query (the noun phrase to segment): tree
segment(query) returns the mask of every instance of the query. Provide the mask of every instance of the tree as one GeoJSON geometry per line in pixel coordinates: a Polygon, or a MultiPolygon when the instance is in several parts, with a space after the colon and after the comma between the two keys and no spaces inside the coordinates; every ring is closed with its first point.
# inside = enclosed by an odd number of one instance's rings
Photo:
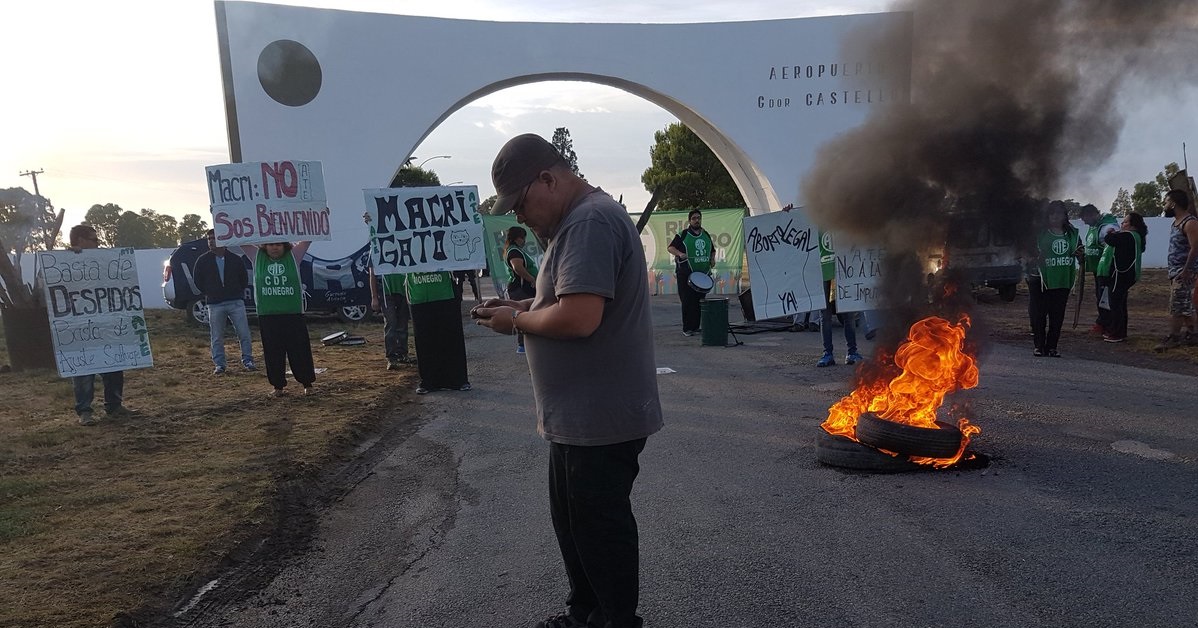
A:
{"type": "Polygon", "coordinates": [[[55,246],[61,240],[54,237],[60,225],[52,204],[49,200],[18,187],[0,190],[0,242],[4,243],[6,250],[0,253],[7,254],[11,251],[19,258],[23,253],[55,246]]]}
{"type": "Polygon", "coordinates": [[[179,243],[204,238],[209,226],[198,214],[185,214],[179,224],[177,231],[177,235],[179,243]]]}
{"type": "Polygon", "coordinates": [[[641,179],[648,191],[653,192],[664,186],[664,191],[660,194],[657,208],[662,211],[690,209],[728,208],[745,207],[745,203],[731,176],[706,144],[684,124],[675,123],[654,134],[655,144],[650,148],[651,166],[643,172],[641,179]]]}
{"type": "Polygon", "coordinates": [[[155,244],[155,228],[153,223],[142,216],[132,211],[125,211],[118,218],[115,229],[115,236],[112,246],[119,247],[131,247],[139,249],[157,248],[155,244]]]}
{"type": "Polygon", "coordinates": [[[153,238],[153,248],[173,248],[179,244],[177,220],[172,216],[158,213],[151,209],[142,209],[140,213],[141,217],[148,222],[153,238]]]}
{"type": "Polygon", "coordinates": [[[1111,213],[1119,217],[1125,216],[1128,212],[1133,210],[1133,207],[1130,193],[1125,188],[1121,187],[1118,191],[1110,209],[1111,213]]]}
{"type": "Polygon", "coordinates": [[[437,186],[441,185],[438,175],[430,169],[426,169],[418,167],[412,167],[406,163],[399,170],[391,182],[390,187],[408,187],[437,186]]]}
{"type": "Polygon", "coordinates": [[[1174,162],[1166,165],[1162,171],[1158,173],[1152,181],[1136,183],[1131,194],[1131,202],[1133,210],[1147,217],[1160,216],[1163,212],[1162,196],[1169,190],[1168,179],[1179,171],[1178,163],[1174,162]]]}
{"type": "Polygon", "coordinates": [[[85,222],[96,229],[100,247],[108,248],[116,245],[117,224],[124,210],[118,205],[112,203],[108,203],[103,205],[95,204],[85,213],[85,222]]]}
{"type": "Polygon", "coordinates": [[[478,211],[482,214],[491,214],[497,200],[497,195],[493,194],[480,203],[478,211]]]}
{"type": "Polygon", "coordinates": [[[551,143],[566,160],[570,166],[572,173],[581,178],[585,179],[585,176],[580,173],[577,163],[577,156],[572,146],[572,141],[568,128],[564,127],[557,127],[554,132],[551,143]]]}

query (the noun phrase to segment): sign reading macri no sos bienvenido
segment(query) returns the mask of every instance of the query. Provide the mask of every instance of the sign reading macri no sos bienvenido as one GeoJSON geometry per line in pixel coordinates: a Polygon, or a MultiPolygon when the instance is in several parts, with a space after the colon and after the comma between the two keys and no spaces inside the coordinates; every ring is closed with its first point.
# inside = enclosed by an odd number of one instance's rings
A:
{"type": "Polygon", "coordinates": [[[206,178],[216,241],[223,246],[288,241],[312,241],[331,240],[330,216],[320,161],[283,160],[270,162],[254,162],[206,166],[206,178]]]}
{"type": "Polygon", "coordinates": [[[43,281],[55,358],[60,376],[69,377],[149,367],[153,365],[133,248],[116,249],[86,249],[78,253],[71,251],[38,252],[38,264],[43,281]]]}

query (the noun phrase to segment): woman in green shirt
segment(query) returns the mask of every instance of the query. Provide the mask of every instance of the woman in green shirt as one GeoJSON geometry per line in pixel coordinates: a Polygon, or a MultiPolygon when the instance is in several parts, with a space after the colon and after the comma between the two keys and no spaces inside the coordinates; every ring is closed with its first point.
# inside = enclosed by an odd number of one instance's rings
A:
{"type": "Polygon", "coordinates": [[[304,394],[311,394],[315,373],[310,340],[303,313],[303,286],[300,278],[299,265],[311,243],[304,240],[293,245],[287,242],[266,243],[258,247],[251,245],[243,246],[243,250],[254,259],[254,294],[264,360],[268,380],[273,387],[272,396],[286,395],[286,368],[289,362],[294,378],[304,387],[304,394]]]}
{"type": "Polygon", "coordinates": [[[1061,357],[1057,348],[1070,292],[1077,277],[1077,261],[1079,256],[1084,254],[1078,231],[1068,221],[1064,204],[1059,201],[1051,201],[1045,213],[1045,227],[1036,234],[1033,266],[1029,270],[1027,280],[1029,291],[1029,314],[1035,346],[1034,356],[1061,357]]]}
{"type": "Polygon", "coordinates": [[[417,364],[420,378],[416,394],[424,394],[436,390],[471,390],[467,374],[467,366],[460,303],[456,297],[451,272],[444,272],[410,273],[405,275],[406,289],[410,307],[415,347],[419,360],[417,364]]]}

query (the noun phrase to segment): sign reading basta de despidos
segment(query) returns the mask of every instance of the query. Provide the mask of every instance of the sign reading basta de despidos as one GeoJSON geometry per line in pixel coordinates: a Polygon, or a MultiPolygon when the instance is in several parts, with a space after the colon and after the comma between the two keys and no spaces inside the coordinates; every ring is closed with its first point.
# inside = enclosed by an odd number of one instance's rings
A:
{"type": "Polygon", "coordinates": [[[288,241],[323,241],[332,239],[330,222],[321,161],[282,160],[269,162],[254,162],[206,166],[206,177],[215,236],[220,246],[288,241]]]}
{"type": "Polygon", "coordinates": [[[78,253],[69,250],[38,252],[38,264],[43,282],[55,359],[60,376],[71,377],[149,367],[153,364],[133,248],[117,249],[86,249],[78,253]]]}

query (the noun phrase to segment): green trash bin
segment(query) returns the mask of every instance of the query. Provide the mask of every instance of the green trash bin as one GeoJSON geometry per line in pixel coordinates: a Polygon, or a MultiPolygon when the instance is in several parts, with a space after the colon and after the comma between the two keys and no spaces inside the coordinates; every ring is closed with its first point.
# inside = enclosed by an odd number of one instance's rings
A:
{"type": "Polygon", "coordinates": [[[728,346],[728,298],[708,298],[701,301],[701,344],[707,346],[728,346]]]}

